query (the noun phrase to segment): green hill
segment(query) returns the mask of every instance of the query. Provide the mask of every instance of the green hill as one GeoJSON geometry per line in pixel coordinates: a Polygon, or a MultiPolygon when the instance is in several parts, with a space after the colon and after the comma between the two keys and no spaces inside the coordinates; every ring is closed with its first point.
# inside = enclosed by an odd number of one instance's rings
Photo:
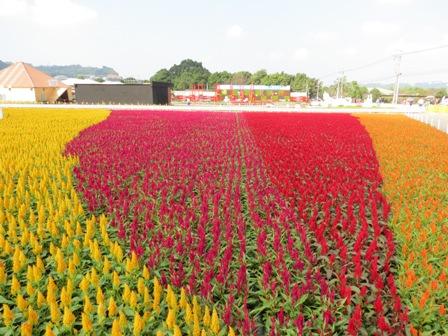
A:
{"type": "MultiPolygon", "coordinates": [[[[77,64],[75,65],[52,65],[34,66],[38,69],[52,76],[81,77],[79,76],[88,77],[92,76],[97,77],[105,77],[110,75],[113,76],[120,76],[113,68],[105,66],[99,67],[87,67],[77,64]]],[[[12,62],[5,62],[0,60],[0,70],[9,66],[12,62]]]]}

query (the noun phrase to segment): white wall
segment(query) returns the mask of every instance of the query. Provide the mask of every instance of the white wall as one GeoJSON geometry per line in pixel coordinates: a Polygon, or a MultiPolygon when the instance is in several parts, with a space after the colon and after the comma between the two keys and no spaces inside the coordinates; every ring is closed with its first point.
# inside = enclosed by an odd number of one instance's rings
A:
{"type": "Polygon", "coordinates": [[[26,88],[4,88],[0,87],[0,101],[11,102],[35,102],[36,100],[36,95],[34,89],[26,88]]]}

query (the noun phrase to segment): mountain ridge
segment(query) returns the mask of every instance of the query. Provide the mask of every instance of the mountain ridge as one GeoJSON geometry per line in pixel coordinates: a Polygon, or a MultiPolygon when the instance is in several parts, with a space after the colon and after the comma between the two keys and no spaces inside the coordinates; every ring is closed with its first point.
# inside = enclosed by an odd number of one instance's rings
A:
{"type": "MultiPolygon", "coordinates": [[[[44,72],[53,77],[59,76],[74,77],[106,77],[110,76],[115,77],[119,77],[119,74],[112,68],[107,66],[97,67],[87,66],[83,66],[79,64],[72,64],[70,65],[47,65],[33,66],[37,69],[44,72]]],[[[3,61],[0,60],[0,71],[13,63],[3,61]]]]}

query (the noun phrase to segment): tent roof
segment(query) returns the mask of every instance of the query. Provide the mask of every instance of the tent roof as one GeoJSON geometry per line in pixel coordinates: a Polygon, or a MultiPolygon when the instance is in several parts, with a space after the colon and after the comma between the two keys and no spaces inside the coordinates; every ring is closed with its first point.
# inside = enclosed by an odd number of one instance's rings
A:
{"type": "Polygon", "coordinates": [[[64,84],[59,81],[54,79],[48,75],[36,69],[30,65],[22,62],[18,62],[0,71],[0,87],[15,88],[68,88],[68,86],[64,84]]]}

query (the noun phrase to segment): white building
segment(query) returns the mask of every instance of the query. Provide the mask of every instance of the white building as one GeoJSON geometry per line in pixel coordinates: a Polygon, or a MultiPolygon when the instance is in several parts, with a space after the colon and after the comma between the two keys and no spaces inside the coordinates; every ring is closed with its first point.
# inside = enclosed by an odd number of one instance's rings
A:
{"type": "Polygon", "coordinates": [[[40,102],[44,102],[53,103],[57,101],[67,101],[71,100],[71,93],[68,86],[29,65],[22,62],[18,62],[0,71],[0,101],[7,102],[17,102],[21,103],[40,102]]]}

